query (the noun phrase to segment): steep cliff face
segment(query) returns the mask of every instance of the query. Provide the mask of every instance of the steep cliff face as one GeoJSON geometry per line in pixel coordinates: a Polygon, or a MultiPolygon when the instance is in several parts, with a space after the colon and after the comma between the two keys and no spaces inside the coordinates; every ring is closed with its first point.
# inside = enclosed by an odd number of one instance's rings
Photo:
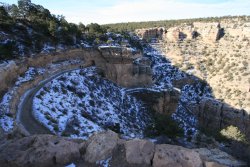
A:
{"type": "Polygon", "coordinates": [[[246,135],[247,139],[250,140],[250,121],[248,113],[245,112],[247,111],[236,109],[228,105],[213,99],[202,99],[199,106],[194,111],[194,112],[199,120],[199,122],[200,126],[206,129],[213,129],[213,131],[219,131],[222,129],[226,128],[231,125],[238,127],[241,132],[246,135]]]}
{"type": "Polygon", "coordinates": [[[164,38],[163,39],[167,41],[174,42],[178,41],[180,38],[180,33],[181,33],[179,28],[177,27],[173,27],[168,29],[166,34],[164,34],[164,38]]]}
{"type": "Polygon", "coordinates": [[[111,47],[107,48],[99,48],[100,56],[95,58],[96,66],[100,68],[104,74],[105,77],[111,80],[119,85],[126,87],[137,87],[148,86],[152,85],[152,74],[150,65],[150,61],[146,58],[142,58],[142,56],[140,53],[125,49],[121,48],[114,48],[111,47]]]}
{"type": "Polygon", "coordinates": [[[37,55],[33,57],[28,57],[21,60],[14,60],[7,63],[1,65],[0,68],[0,83],[1,85],[0,90],[0,94],[4,92],[8,88],[9,88],[18,77],[18,76],[23,74],[30,67],[46,67],[47,65],[59,62],[70,60],[78,59],[86,61],[87,64],[89,56],[91,60],[92,55],[95,55],[99,53],[97,51],[96,54],[94,50],[89,51],[79,50],[71,50],[71,51],[59,53],[51,54],[52,55],[43,54],[37,55]]]}
{"type": "Polygon", "coordinates": [[[168,90],[160,92],[153,91],[149,89],[145,89],[137,92],[132,92],[131,94],[133,95],[144,102],[149,108],[155,112],[166,115],[171,116],[176,110],[178,106],[178,102],[179,100],[180,94],[178,91],[174,90],[168,90]]]}
{"type": "Polygon", "coordinates": [[[143,39],[148,41],[152,39],[153,38],[157,38],[162,39],[162,36],[165,32],[165,28],[161,27],[159,28],[155,28],[143,29],[139,29],[135,30],[136,34],[142,38],[143,39]]]}
{"type": "Polygon", "coordinates": [[[222,26],[217,22],[211,23],[195,22],[191,25],[184,24],[179,26],[171,27],[166,30],[163,28],[159,28],[139,29],[135,30],[136,34],[144,39],[149,41],[150,39],[155,38],[162,39],[167,42],[175,42],[185,40],[190,40],[195,38],[199,36],[202,41],[206,43],[216,42],[218,40],[222,37],[224,33],[224,29],[220,27],[222,26]]]}
{"type": "Polygon", "coordinates": [[[195,22],[191,25],[183,25],[169,28],[163,38],[166,42],[174,42],[186,40],[190,40],[194,39],[199,36],[202,41],[206,43],[216,42],[218,40],[222,37],[224,32],[222,31],[225,30],[221,28],[220,23],[207,23],[195,22]]]}
{"type": "Polygon", "coordinates": [[[217,22],[209,23],[194,22],[193,25],[195,31],[199,34],[200,34],[201,37],[203,41],[208,43],[211,42],[215,42],[220,39],[223,35],[224,31],[225,30],[221,28],[220,23],[217,22]]]}
{"type": "Polygon", "coordinates": [[[141,57],[141,54],[132,52],[132,51],[125,49],[110,48],[106,49],[101,49],[101,51],[94,49],[88,49],[80,50],[82,49],[71,50],[66,52],[51,54],[52,55],[42,54],[38,55],[34,57],[25,58],[21,60],[16,60],[1,64],[0,69],[0,85],[1,83],[0,91],[0,95],[4,93],[13,83],[17,78],[19,76],[23,74],[30,67],[34,67],[36,68],[41,67],[45,67],[50,64],[71,60],[78,59],[83,60],[86,64],[93,65],[97,65],[97,67],[100,67],[109,79],[119,82],[120,85],[125,86],[139,86],[148,85],[152,84],[150,64],[134,64],[133,62],[136,58],[141,57]]]}

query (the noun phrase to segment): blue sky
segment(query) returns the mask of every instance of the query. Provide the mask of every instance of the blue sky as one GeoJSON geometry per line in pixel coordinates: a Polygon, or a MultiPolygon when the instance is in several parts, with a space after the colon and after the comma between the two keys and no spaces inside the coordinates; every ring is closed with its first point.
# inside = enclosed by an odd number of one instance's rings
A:
{"type": "MultiPolygon", "coordinates": [[[[198,17],[223,16],[226,15],[250,15],[250,0],[32,0],[32,3],[39,4],[50,10],[54,14],[64,15],[69,22],[80,23],[88,24],[92,22],[96,22],[100,24],[121,22],[138,21],[160,20],[171,19],[193,18],[198,17]]],[[[0,0],[0,2],[4,2],[10,4],[17,3],[17,0],[0,0]]]]}

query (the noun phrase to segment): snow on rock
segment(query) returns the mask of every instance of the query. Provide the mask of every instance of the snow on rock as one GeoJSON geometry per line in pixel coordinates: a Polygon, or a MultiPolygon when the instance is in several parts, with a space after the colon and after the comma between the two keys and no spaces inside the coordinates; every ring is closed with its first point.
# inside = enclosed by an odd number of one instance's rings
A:
{"type": "Polygon", "coordinates": [[[73,163],[70,164],[64,167],[75,167],[77,166],[73,163]]]}
{"type": "MultiPolygon", "coordinates": [[[[197,132],[197,120],[190,109],[193,104],[199,104],[201,98],[208,97],[212,97],[211,89],[206,84],[202,82],[197,80],[197,83],[192,85],[185,85],[181,91],[181,95],[178,107],[175,113],[173,113],[172,118],[178,122],[183,129],[186,136],[193,134],[197,132]]],[[[188,76],[188,74],[180,70],[176,67],[172,65],[170,61],[166,59],[164,53],[161,52],[161,48],[158,43],[153,43],[149,46],[144,48],[144,55],[149,58],[152,62],[151,66],[153,73],[153,78],[155,83],[154,88],[162,89],[166,89],[173,88],[173,81],[178,80],[184,78],[188,76]]]]}
{"type": "Polygon", "coordinates": [[[45,71],[46,70],[42,68],[38,68],[30,67],[25,73],[23,76],[19,76],[16,82],[15,81],[15,86],[9,90],[8,91],[3,97],[0,102],[0,124],[3,130],[7,132],[13,129],[14,124],[14,120],[13,116],[10,112],[10,103],[14,94],[17,90],[19,86],[24,83],[29,81],[33,80],[35,76],[43,74],[45,71]]]}
{"type": "Polygon", "coordinates": [[[151,65],[153,73],[153,78],[156,87],[165,88],[173,87],[172,86],[172,81],[184,78],[187,76],[184,72],[180,71],[178,68],[173,66],[170,61],[169,61],[158,51],[151,48],[145,48],[144,50],[145,56],[149,58],[150,59],[152,63],[151,65]]]}
{"type": "Polygon", "coordinates": [[[51,45],[46,43],[46,45],[45,43],[41,52],[42,53],[50,53],[51,51],[55,51],[55,47],[51,46],[51,45]]]}
{"type": "Polygon", "coordinates": [[[43,68],[37,68],[31,67],[28,69],[29,70],[25,72],[24,76],[20,76],[15,84],[16,86],[20,86],[22,83],[30,81],[34,79],[34,76],[43,74],[45,71],[45,69],[43,68]]]}
{"type": "Polygon", "coordinates": [[[150,120],[146,110],[141,102],[137,100],[133,97],[128,95],[124,92],[125,90],[98,75],[95,67],[90,67],[84,69],[71,71],[60,76],[48,83],[41,89],[37,93],[34,99],[33,108],[34,114],[37,120],[43,124],[53,132],[60,135],[86,139],[93,133],[105,129],[110,129],[129,137],[143,137],[143,132],[149,120],[150,120]]]}
{"type": "Polygon", "coordinates": [[[108,157],[108,159],[97,162],[96,161],[96,165],[100,165],[102,167],[109,167],[109,163],[112,158],[111,156],[109,159],[108,157]]]}
{"type": "Polygon", "coordinates": [[[14,119],[10,116],[6,115],[2,115],[2,114],[1,112],[0,120],[0,124],[2,129],[6,132],[7,132],[13,129],[14,125],[14,119]]]}

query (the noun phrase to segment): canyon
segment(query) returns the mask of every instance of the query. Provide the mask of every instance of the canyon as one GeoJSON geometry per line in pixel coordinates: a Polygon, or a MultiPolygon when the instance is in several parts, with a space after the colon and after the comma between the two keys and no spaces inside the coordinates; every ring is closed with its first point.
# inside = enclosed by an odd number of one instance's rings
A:
{"type": "MultiPolygon", "coordinates": [[[[219,22],[195,22],[191,24],[183,24],[166,29],[162,28],[158,28],[142,29],[136,30],[137,35],[141,37],[142,40],[151,41],[160,41],[157,48],[164,52],[165,57],[171,61],[173,65],[179,68],[187,73],[207,82],[212,87],[214,99],[208,98],[204,98],[198,105],[191,107],[194,114],[198,117],[200,125],[206,129],[212,128],[218,130],[230,125],[236,126],[249,137],[249,115],[250,111],[249,82],[249,64],[250,60],[248,55],[249,51],[249,42],[250,32],[249,22],[238,19],[223,19],[219,22]]],[[[179,85],[178,81],[175,83],[179,85]]]]}
{"type": "MultiPolygon", "coordinates": [[[[42,54],[5,62],[0,65],[0,95],[11,94],[11,98],[7,97],[9,105],[1,106],[1,114],[5,116],[2,120],[0,135],[2,139],[0,143],[0,161],[3,166],[61,166],[73,163],[79,166],[86,164],[90,166],[102,166],[106,165],[115,166],[121,165],[126,166],[228,166],[242,166],[247,165],[220,150],[209,147],[219,147],[218,144],[212,144],[206,148],[185,148],[180,146],[158,143],[153,143],[145,139],[133,139],[135,138],[144,138],[137,132],[142,130],[146,124],[150,122],[146,110],[156,112],[180,120],[186,135],[191,130],[190,138],[199,129],[211,130],[215,132],[220,131],[232,125],[238,128],[246,137],[248,142],[250,138],[249,118],[249,104],[246,84],[249,66],[237,59],[236,65],[242,63],[246,72],[239,81],[233,78],[232,80],[222,79],[208,70],[199,70],[203,64],[209,64],[203,68],[209,69],[213,65],[209,60],[217,51],[209,52],[211,48],[225,52],[225,46],[229,44],[229,37],[243,44],[237,53],[241,54],[245,61],[249,62],[247,55],[247,45],[249,41],[249,24],[245,23],[239,26],[223,22],[219,23],[194,23],[190,25],[183,25],[167,29],[163,28],[140,29],[135,31],[143,40],[154,41],[143,48],[143,52],[126,47],[108,46],[91,47],[71,50],[58,53],[42,54]],[[75,117],[70,118],[63,130],[57,125],[61,123],[53,118],[60,118],[61,114],[58,106],[54,108],[49,108],[50,112],[59,114],[52,118],[53,114],[47,116],[48,124],[51,128],[46,127],[48,132],[60,136],[40,134],[34,130],[29,131],[23,120],[19,118],[21,112],[28,112],[19,108],[20,104],[30,96],[29,91],[36,88],[30,100],[37,99],[31,103],[40,102],[32,109],[38,109],[46,99],[40,96],[52,95],[45,107],[50,103],[54,104],[55,94],[61,91],[65,93],[64,101],[76,101],[73,96],[97,98],[110,97],[110,102],[104,104],[116,112],[121,110],[123,114],[114,117],[118,122],[99,123],[97,128],[82,126],[82,122],[77,119],[76,111],[71,111],[75,117]],[[236,88],[239,84],[243,86],[236,89],[243,93],[239,95],[242,105],[236,104],[233,99],[227,99],[227,94],[220,95],[230,86],[236,88]],[[77,92],[76,87],[83,87],[90,92],[77,92]],[[12,125],[5,124],[4,120],[13,120],[12,125]],[[22,78],[25,74],[33,76],[28,79],[22,78]],[[80,129],[89,129],[85,132],[77,131],[76,127],[80,129]],[[117,96],[108,96],[106,92],[117,94],[117,96]],[[223,85],[216,87],[217,83],[222,81],[223,85]],[[158,52],[160,47],[164,54],[158,52]],[[62,137],[64,133],[70,138],[62,137]],[[200,53],[198,58],[194,53],[200,53]],[[160,44],[155,42],[160,39],[160,44]],[[86,139],[84,132],[88,134],[86,139]],[[122,117],[125,112],[126,117],[122,117]],[[203,54],[203,48],[206,48],[203,54]]],[[[108,99],[99,103],[96,101],[81,101],[89,105],[80,105],[84,111],[80,113],[83,118],[87,118],[92,121],[99,121],[98,118],[106,119],[104,115],[98,115],[98,109],[107,108],[100,104],[108,99]],[[86,107],[91,109],[96,115],[90,116],[86,107]]],[[[236,96],[237,91],[230,91],[232,97],[236,96]]],[[[113,117],[107,111],[107,118],[113,117]]],[[[222,76],[227,75],[218,73],[222,76]]]]}

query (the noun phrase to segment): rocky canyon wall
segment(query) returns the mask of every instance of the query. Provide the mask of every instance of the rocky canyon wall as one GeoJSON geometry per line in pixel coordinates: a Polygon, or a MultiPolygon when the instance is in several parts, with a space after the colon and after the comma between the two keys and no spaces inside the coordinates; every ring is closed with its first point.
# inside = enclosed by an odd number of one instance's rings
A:
{"type": "Polygon", "coordinates": [[[178,102],[179,100],[180,94],[178,91],[174,90],[166,90],[161,92],[157,92],[146,89],[136,92],[132,92],[133,95],[144,102],[152,111],[162,114],[170,116],[175,112],[178,106],[178,102]]]}
{"type": "Polygon", "coordinates": [[[218,40],[222,37],[224,33],[224,29],[222,28],[221,27],[220,23],[216,22],[208,23],[199,22],[195,22],[190,25],[184,24],[179,26],[173,27],[168,28],[168,29],[163,28],[159,28],[139,29],[135,30],[136,34],[143,39],[150,41],[150,39],[155,38],[161,39],[167,42],[176,42],[178,41],[196,39],[194,38],[200,37],[204,42],[209,43],[214,42],[218,40]]]}
{"type": "Polygon", "coordinates": [[[249,142],[250,138],[250,117],[249,115],[246,111],[237,109],[229,105],[214,99],[204,98],[197,107],[193,110],[199,121],[199,125],[203,128],[207,130],[211,130],[215,132],[226,128],[231,125],[239,128],[239,129],[242,133],[246,135],[246,136],[249,142]]]}
{"type": "Polygon", "coordinates": [[[85,61],[89,60],[85,58],[91,57],[92,54],[97,54],[92,51],[93,53],[88,52],[90,51],[76,50],[72,50],[65,52],[61,53],[47,54],[49,55],[44,54],[40,54],[35,56],[11,61],[0,66],[0,86],[1,84],[0,91],[0,95],[4,93],[10,86],[14,84],[15,80],[21,75],[25,73],[29,67],[41,68],[45,67],[49,64],[51,64],[64,61],[77,59],[85,61]]]}
{"type": "Polygon", "coordinates": [[[143,29],[139,29],[135,30],[136,34],[144,40],[150,41],[153,37],[154,38],[162,39],[163,35],[165,32],[165,28],[161,27],[159,28],[155,28],[143,29]]]}
{"type": "Polygon", "coordinates": [[[146,58],[142,58],[142,54],[137,52],[135,52],[135,53],[130,50],[125,49],[121,48],[114,48],[110,47],[112,48],[101,48],[99,49],[100,55],[100,57],[96,57],[94,61],[95,61],[96,66],[100,68],[103,72],[104,76],[119,85],[126,87],[138,87],[149,86],[153,84],[152,77],[151,64],[150,60],[146,58]]]}
{"type": "Polygon", "coordinates": [[[137,57],[141,57],[141,54],[132,54],[132,52],[124,51],[118,53],[114,50],[109,48],[109,49],[104,51],[91,48],[92,49],[78,49],[67,51],[61,53],[47,54],[49,55],[42,54],[31,57],[10,61],[7,63],[1,64],[0,69],[0,96],[15,82],[18,77],[26,72],[29,67],[41,68],[45,67],[49,64],[71,60],[77,59],[84,61],[85,64],[91,65],[95,65],[100,68],[104,72],[106,77],[122,86],[128,87],[135,86],[143,86],[152,84],[151,73],[151,69],[149,64],[134,64],[133,62],[137,57]]]}

